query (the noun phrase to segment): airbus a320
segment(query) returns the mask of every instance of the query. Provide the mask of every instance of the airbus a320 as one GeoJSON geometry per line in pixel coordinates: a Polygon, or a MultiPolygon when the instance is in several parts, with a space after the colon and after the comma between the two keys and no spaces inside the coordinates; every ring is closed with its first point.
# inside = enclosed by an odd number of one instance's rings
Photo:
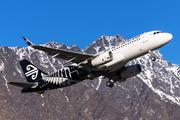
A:
{"type": "Polygon", "coordinates": [[[160,48],[168,43],[173,38],[172,34],[159,31],[152,31],[150,32],[144,33],[131,39],[121,43],[118,45],[96,54],[87,54],[57,49],[46,47],[40,45],[36,45],[29,41],[27,38],[23,37],[24,39],[30,47],[43,51],[47,53],[53,57],[55,57],[66,60],[68,62],[72,62],[73,64],[65,67],[55,72],[48,74],[42,71],[34,65],[25,59],[20,62],[22,69],[27,80],[27,82],[15,82],[11,81],[9,84],[24,88],[20,91],[23,93],[32,92],[36,92],[42,95],[45,91],[60,88],[69,86],[77,83],[82,81],[86,79],[90,79],[92,80],[97,77],[102,76],[109,79],[105,84],[109,87],[113,87],[115,82],[123,82],[128,78],[136,75],[141,72],[141,66],[138,64],[126,67],[125,66],[128,62],[132,60],[148,53],[151,55],[152,62],[157,59],[153,56],[153,51],[160,48]]]}

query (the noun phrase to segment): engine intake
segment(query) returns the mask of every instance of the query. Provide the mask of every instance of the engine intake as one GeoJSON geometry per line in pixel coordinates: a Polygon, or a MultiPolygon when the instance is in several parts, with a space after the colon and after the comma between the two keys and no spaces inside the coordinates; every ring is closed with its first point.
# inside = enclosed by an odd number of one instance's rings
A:
{"type": "Polygon", "coordinates": [[[108,51],[104,53],[97,56],[93,59],[91,61],[91,65],[94,66],[99,66],[109,62],[113,60],[113,56],[111,51],[108,51]]]}
{"type": "Polygon", "coordinates": [[[134,65],[133,65],[125,68],[120,74],[120,78],[121,78],[125,79],[136,75],[140,73],[141,71],[141,66],[138,64],[134,65]]]}

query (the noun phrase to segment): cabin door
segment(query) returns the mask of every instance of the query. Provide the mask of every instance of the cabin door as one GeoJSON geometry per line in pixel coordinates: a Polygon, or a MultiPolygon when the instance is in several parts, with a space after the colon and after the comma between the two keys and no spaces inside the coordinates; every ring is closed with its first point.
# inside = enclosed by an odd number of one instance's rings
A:
{"type": "Polygon", "coordinates": [[[144,33],[142,37],[142,42],[145,43],[148,41],[148,37],[147,33],[144,33]]]}

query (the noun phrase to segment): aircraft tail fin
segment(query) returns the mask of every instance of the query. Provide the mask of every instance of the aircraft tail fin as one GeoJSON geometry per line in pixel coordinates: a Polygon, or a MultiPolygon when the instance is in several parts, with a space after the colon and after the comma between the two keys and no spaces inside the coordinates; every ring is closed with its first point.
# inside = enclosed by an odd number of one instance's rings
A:
{"type": "Polygon", "coordinates": [[[42,71],[34,65],[27,60],[25,59],[21,61],[20,60],[20,64],[24,73],[25,76],[28,82],[34,82],[42,78],[43,75],[48,75],[46,73],[42,71]]]}

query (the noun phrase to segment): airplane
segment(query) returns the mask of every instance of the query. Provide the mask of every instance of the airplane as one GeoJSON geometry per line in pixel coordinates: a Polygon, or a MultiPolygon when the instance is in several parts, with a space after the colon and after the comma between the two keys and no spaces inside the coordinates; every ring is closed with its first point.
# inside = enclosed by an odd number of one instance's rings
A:
{"type": "Polygon", "coordinates": [[[25,59],[20,62],[22,69],[27,80],[27,82],[14,82],[12,81],[7,84],[15,85],[15,86],[22,87],[21,93],[34,92],[41,94],[48,90],[56,89],[69,86],[80,82],[86,79],[92,80],[97,77],[104,76],[104,78],[108,78],[106,85],[111,88],[113,87],[115,82],[121,82],[126,81],[126,79],[136,75],[141,72],[141,65],[137,64],[129,66],[125,66],[128,62],[134,59],[149,53],[153,62],[157,59],[153,55],[153,51],[158,49],[170,42],[173,37],[172,34],[159,31],[150,31],[137,36],[131,39],[121,43],[118,45],[105,50],[105,51],[95,54],[88,54],[69,51],[58,49],[56,49],[34,44],[24,37],[23,38],[30,47],[40,50],[47,53],[47,54],[52,56],[52,58],[56,57],[67,61],[67,63],[72,63],[72,64],[61,69],[55,72],[48,74],[42,71],[34,65],[25,59]]]}

